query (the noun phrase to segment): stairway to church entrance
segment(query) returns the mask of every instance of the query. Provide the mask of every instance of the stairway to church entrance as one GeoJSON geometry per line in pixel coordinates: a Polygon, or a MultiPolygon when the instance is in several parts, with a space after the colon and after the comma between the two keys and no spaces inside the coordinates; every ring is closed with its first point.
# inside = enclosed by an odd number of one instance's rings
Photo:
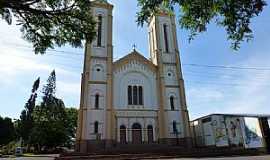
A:
{"type": "Polygon", "coordinates": [[[142,129],[140,124],[136,123],[135,122],[132,126],[132,143],[135,144],[141,144],[142,142],[142,129]]]}

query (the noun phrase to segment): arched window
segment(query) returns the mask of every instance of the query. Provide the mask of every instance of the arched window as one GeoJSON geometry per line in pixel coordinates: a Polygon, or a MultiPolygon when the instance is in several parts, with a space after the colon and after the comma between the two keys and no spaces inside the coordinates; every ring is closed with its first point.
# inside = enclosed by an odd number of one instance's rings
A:
{"type": "Polygon", "coordinates": [[[97,28],[97,46],[100,47],[101,47],[102,32],[102,15],[98,15],[97,28]]]}
{"type": "Polygon", "coordinates": [[[128,105],[143,105],[143,87],[141,86],[131,86],[129,85],[127,89],[128,95],[128,105]]]}
{"type": "Polygon", "coordinates": [[[98,121],[95,121],[94,126],[94,133],[97,134],[98,133],[98,129],[99,128],[98,124],[99,126],[98,121]]]}
{"type": "Polygon", "coordinates": [[[139,105],[143,105],[143,90],[142,86],[139,86],[139,105]]]}
{"type": "Polygon", "coordinates": [[[100,97],[97,93],[95,96],[95,109],[98,109],[99,107],[99,97],[100,97]]]}
{"type": "Polygon", "coordinates": [[[178,131],[177,130],[177,126],[176,121],[173,121],[173,133],[177,133],[178,131]]]}
{"type": "Polygon", "coordinates": [[[134,86],[133,89],[133,105],[138,105],[138,93],[137,86],[134,86]]]}
{"type": "Polygon", "coordinates": [[[170,104],[171,110],[175,110],[174,101],[174,97],[172,96],[170,96],[170,104]]]}
{"type": "Polygon", "coordinates": [[[168,28],[166,24],[163,25],[164,35],[165,48],[165,52],[168,53],[169,51],[168,41],[168,37],[167,28],[168,28]]]}
{"type": "Polygon", "coordinates": [[[132,86],[128,86],[128,105],[132,105],[132,86]]]}

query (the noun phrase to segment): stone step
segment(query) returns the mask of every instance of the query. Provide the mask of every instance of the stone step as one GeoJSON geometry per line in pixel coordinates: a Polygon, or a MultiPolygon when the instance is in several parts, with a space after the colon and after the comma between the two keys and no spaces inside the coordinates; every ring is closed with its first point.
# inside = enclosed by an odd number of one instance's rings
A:
{"type": "Polygon", "coordinates": [[[156,152],[150,151],[152,152],[145,151],[145,153],[134,153],[137,151],[134,151],[130,153],[124,153],[124,151],[120,152],[121,151],[115,151],[112,153],[105,152],[96,154],[94,153],[88,154],[81,154],[77,153],[65,154],[61,155],[57,160],[64,160],[95,159],[105,160],[108,159],[129,159],[133,160],[138,159],[167,159],[171,158],[190,157],[212,157],[221,156],[242,155],[258,155],[263,153],[265,153],[255,149],[244,150],[244,149],[222,148],[195,148],[187,150],[180,150],[175,148],[173,149],[170,147],[165,150],[156,152]]]}

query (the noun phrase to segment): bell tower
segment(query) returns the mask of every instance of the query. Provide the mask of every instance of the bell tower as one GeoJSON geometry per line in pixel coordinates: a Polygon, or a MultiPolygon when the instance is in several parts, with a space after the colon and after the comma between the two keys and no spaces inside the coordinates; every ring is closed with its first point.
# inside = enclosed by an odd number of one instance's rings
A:
{"type": "Polygon", "coordinates": [[[190,135],[189,119],[186,101],[184,85],[184,81],[182,76],[181,65],[178,46],[176,31],[175,16],[166,9],[160,9],[158,13],[154,14],[150,19],[148,26],[149,30],[149,45],[151,61],[158,66],[158,79],[157,88],[159,88],[159,109],[158,118],[160,137],[161,142],[168,143],[173,143],[177,138],[177,142],[180,138],[180,142],[190,146],[191,142],[190,135]]]}
{"type": "Polygon", "coordinates": [[[114,138],[113,131],[113,123],[112,90],[112,71],[113,57],[112,34],[112,14],[113,6],[105,0],[95,0],[91,1],[91,12],[96,21],[96,39],[91,43],[86,41],[85,49],[84,66],[82,75],[80,108],[79,111],[76,145],[76,151],[85,153],[95,149],[96,148],[111,145],[114,138]]]}

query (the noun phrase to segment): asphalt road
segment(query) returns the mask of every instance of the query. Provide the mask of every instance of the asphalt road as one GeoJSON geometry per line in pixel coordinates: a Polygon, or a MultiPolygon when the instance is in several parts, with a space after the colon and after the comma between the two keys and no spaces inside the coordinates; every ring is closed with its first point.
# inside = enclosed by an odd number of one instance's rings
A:
{"type": "Polygon", "coordinates": [[[214,158],[187,158],[173,159],[176,160],[270,160],[270,155],[266,156],[256,156],[240,157],[230,157],[214,158]]]}

